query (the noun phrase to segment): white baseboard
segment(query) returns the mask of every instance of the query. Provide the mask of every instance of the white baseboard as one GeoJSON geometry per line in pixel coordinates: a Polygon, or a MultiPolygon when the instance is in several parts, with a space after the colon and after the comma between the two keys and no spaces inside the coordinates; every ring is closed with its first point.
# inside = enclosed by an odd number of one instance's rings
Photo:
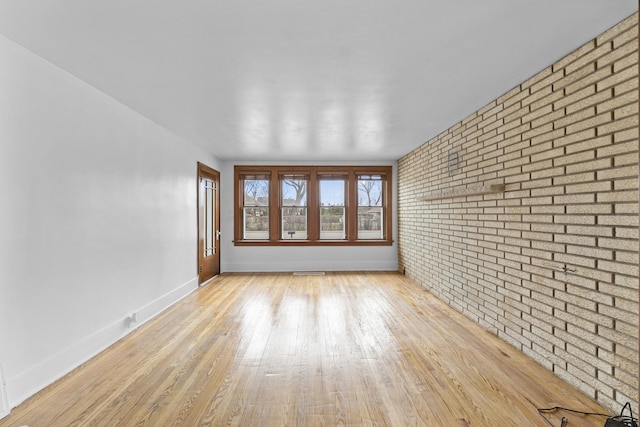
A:
{"type": "Polygon", "coordinates": [[[302,271],[397,271],[398,267],[397,261],[352,261],[347,261],[315,262],[311,261],[299,262],[261,262],[256,260],[252,260],[248,262],[226,262],[224,268],[224,272],[279,272],[302,271]]]}
{"type": "Polygon", "coordinates": [[[46,359],[15,376],[7,379],[6,387],[9,409],[15,407],[31,396],[87,361],[139,327],[198,288],[198,277],[196,276],[180,286],[137,309],[138,317],[136,322],[132,324],[129,320],[130,313],[90,335],[79,340],[62,351],[46,359]]]}
{"type": "Polygon", "coordinates": [[[4,373],[3,366],[4,365],[0,364],[0,419],[1,419],[9,414],[10,410],[5,378],[4,373]]]}

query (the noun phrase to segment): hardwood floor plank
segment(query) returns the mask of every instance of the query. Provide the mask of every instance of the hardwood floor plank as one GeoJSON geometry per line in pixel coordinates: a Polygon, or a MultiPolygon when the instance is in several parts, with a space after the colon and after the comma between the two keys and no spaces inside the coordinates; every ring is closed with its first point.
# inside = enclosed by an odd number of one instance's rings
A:
{"type": "MultiPolygon", "coordinates": [[[[535,408],[558,406],[605,413],[601,407],[504,342],[499,340],[397,273],[330,273],[324,276],[264,274],[224,274],[18,407],[0,423],[0,427],[32,426],[362,426],[548,426],[535,408]]],[[[605,419],[558,412],[547,416],[557,426],[562,416],[568,416],[571,425],[602,427],[605,419]]]]}

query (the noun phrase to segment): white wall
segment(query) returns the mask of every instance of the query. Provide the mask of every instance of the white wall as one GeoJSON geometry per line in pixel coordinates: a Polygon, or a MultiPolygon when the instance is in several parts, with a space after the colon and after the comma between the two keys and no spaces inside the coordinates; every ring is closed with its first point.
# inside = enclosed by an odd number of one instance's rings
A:
{"type": "MultiPolygon", "coordinates": [[[[4,368],[10,408],[16,405],[133,330],[127,327],[127,317],[138,311],[140,324],[197,288],[196,161],[201,161],[222,172],[222,271],[369,270],[395,270],[397,266],[397,245],[373,247],[233,247],[233,162],[222,162],[0,35],[0,365],[4,368]]],[[[394,238],[397,234],[396,210],[394,202],[394,238]]],[[[4,405],[0,405],[0,417],[7,414],[4,405]]]]}
{"type": "MultiPolygon", "coordinates": [[[[233,246],[234,172],[233,165],[238,164],[260,164],[260,162],[238,162],[228,161],[223,162],[221,184],[222,190],[221,197],[222,243],[221,248],[222,268],[223,272],[248,272],[259,271],[263,272],[284,271],[346,271],[367,270],[394,271],[398,269],[397,243],[390,246],[301,246],[291,247],[257,246],[233,246]]],[[[352,162],[348,165],[386,165],[393,166],[393,203],[392,207],[393,223],[393,240],[397,235],[397,213],[396,200],[397,185],[396,162],[359,163],[352,162]]],[[[318,162],[307,164],[346,165],[346,163],[337,163],[318,162]]],[[[269,164],[287,165],[287,162],[269,162],[269,164]]]]}
{"type": "Polygon", "coordinates": [[[196,263],[196,161],[220,169],[216,160],[168,131],[8,40],[0,37],[0,365],[4,365],[10,406],[15,405],[132,330],[126,326],[126,317],[137,310],[141,322],[197,288],[196,263]]]}

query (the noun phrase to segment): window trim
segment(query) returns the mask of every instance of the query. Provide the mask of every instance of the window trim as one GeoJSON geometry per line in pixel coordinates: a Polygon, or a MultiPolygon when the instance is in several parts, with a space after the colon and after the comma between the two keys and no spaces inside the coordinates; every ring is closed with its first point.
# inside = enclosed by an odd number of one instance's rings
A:
{"type": "Polygon", "coordinates": [[[388,246],[393,244],[392,235],[392,166],[294,166],[234,165],[234,245],[239,246],[388,246]],[[281,240],[281,175],[309,175],[307,192],[308,240],[281,240]],[[347,176],[346,201],[346,238],[342,240],[334,240],[320,239],[319,188],[319,178],[324,175],[334,175],[339,174],[347,176]],[[258,175],[269,175],[269,219],[269,240],[243,239],[242,214],[244,191],[242,182],[243,176],[258,175]],[[372,240],[357,240],[358,190],[358,177],[362,175],[380,175],[385,176],[382,206],[383,210],[383,238],[372,240]]]}

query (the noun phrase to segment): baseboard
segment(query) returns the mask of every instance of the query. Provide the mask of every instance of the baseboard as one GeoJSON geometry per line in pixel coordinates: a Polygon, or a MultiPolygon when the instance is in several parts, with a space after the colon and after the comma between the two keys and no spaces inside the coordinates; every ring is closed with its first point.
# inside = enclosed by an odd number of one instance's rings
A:
{"type": "Polygon", "coordinates": [[[174,289],[137,309],[137,322],[131,323],[129,316],[131,313],[69,346],[62,351],[46,359],[34,366],[12,378],[8,378],[6,384],[9,409],[14,407],[98,354],[142,325],[198,288],[198,280],[197,276],[174,289]]]}
{"type": "Polygon", "coordinates": [[[352,261],[347,261],[315,262],[311,261],[299,262],[261,262],[253,259],[249,262],[226,262],[224,272],[279,272],[302,271],[398,271],[398,266],[397,261],[352,261]]]}
{"type": "Polygon", "coordinates": [[[4,373],[3,366],[4,365],[0,364],[0,419],[1,419],[8,415],[10,411],[9,408],[9,403],[7,390],[5,378],[4,373]]]}

